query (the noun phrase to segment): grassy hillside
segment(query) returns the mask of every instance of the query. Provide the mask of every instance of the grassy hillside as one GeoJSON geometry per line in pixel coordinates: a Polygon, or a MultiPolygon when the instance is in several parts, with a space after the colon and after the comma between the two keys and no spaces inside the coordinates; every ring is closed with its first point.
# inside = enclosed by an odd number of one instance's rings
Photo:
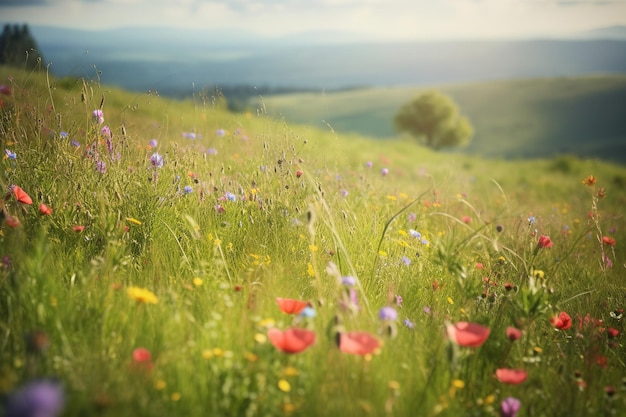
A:
{"type": "MultiPolygon", "coordinates": [[[[499,81],[462,85],[445,85],[438,88],[452,97],[458,104],[462,112],[470,118],[476,129],[476,137],[463,152],[490,157],[521,158],[551,157],[564,154],[573,154],[585,158],[598,158],[626,163],[626,120],[623,116],[623,110],[626,106],[626,76],[599,76],[590,77],[499,81]]],[[[408,87],[404,88],[378,88],[332,93],[279,95],[262,97],[263,105],[269,114],[283,118],[289,122],[333,129],[338,132],[352,132],[379,138],[395,137],[392,120],[399,107],[419,94],[421,88],[408,87]]],[[[258,99],[251,105],[258,106],[258,99]]]]}
{"type": "Polygon", "coordinates": [[[626,294],[625,249],[626,169],[613,164],[573,158],[510,162],[431,152],[402,139],[384,141],[276,121],[264,114],[229,114],[218,97],[196,97],[188,101],[171,101],[149,94],[133,94],[101,85],[95,80],[47,80],[44,75],[0,67],[0,139],[6,155],[0,162],[0,186],[5,190],[0,221],[0,393],[5,416],[87,416],[407,416],[622,415],[626,410],[624,319],[626,294]]]}

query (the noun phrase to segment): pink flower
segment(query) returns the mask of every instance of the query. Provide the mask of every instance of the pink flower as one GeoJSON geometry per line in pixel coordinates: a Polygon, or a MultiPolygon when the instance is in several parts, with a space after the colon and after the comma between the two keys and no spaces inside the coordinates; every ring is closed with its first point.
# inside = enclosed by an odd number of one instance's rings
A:
{"type": "Polygon", "coordinates": [[[377,351],[380,347],[380,342],[377,338],[366,332],[348,332],[340,334],[339,348],[341,352],[350,354],[363,355],[371,354],[377,351]]]}
{"type": "Polygon", "coordinates": [[[132,355],[133,360],[133,364],[135,368],[141,370],[150,371],[153,367],[152,359],[150,351],[147,348],[140,347],[133,350],[132,355]]]}
{"type": "Polygon", "coordinates": [[[506,329],[506,334],[507,338],[511,341],[515,341],[521,338],[522,334],[522,331],[514,327],[510,326],[509,325],[506,329]]]}
{"type": "Polygon", "coordinates": [[[478,324],[461,321],[454,324],[448,324],[446,327],[448,336],[450,340],[461,346],[468,347],[479,347],[486,341],[490,334],[490,328],[478,324]]]}
{"type": "Polygon", "coordinates": [[[523,383],[527,378],[528,375],[526,371],[519,369],[513,369],[501,368],[496,370],[496,378],[502,383],[515,385],[523,383]]]}

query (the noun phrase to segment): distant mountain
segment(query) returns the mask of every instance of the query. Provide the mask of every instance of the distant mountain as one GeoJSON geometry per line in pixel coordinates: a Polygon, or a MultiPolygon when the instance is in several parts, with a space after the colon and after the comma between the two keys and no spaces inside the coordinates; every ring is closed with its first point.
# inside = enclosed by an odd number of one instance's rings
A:
{"type": "Polygon", "coordinates": [[[621,40],[626,40],[626,25],[616,25],[618,26],[605,27],[583,32],[579,35],[583,38],[594,39],[621,40]]]}
{"type": "MultiPolygon", "coordinates": [[[[585,39],[505,41],[471,41],[357,42],[359,36],[343,33],[310,33],[284,38],[263,37],[249,32],[218,30],[187,30],[148,28],[131,28],[101,31],[89,31],[36,26],[30,28],[55,76],[93,77],[97,68],[104,83],[117,85],[133,91],[157,90],[163,94],[177,96],[205,86],[260,86],[272,88],[335,90],[355,86],[386,86],[444,84],[519,78],[574,76],[602,73],[626,73],[626,40],[585,39]]],[[[620,32],[620,27],[599,30],[595,35],[620,32]]]]}

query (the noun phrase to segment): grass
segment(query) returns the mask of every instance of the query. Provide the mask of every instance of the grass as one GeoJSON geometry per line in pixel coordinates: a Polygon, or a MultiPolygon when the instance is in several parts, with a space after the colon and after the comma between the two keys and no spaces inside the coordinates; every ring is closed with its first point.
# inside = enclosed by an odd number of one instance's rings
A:
{"type": "Polygon", "coordinates": [[[261,108],[252,114],[227,113],[219,97],[197,96],[188,101],[170,101],[151,94],[133,94],[100,85],[97,79],[61,80],[2,67],[0,79],[13,93],[1,97],[4,103],[0,133],[3,147],[16,155],[2,159],[2,188],[18,185],[33,198],[32,206],[18,202],[10,190],[4,199],[0,247],[0,393],[14,402],[17,390],[42,378],[57,378],[65,393],[64,416],[255,415],[443,415],[500,415],[501,402],[510,396],[521,400],[520,416],[621,415],[626,409],[624,322],[620,317],[626,298],[623,207],[626,170],[610,163],[566,157],[553,160],[502,161],[435,153],[404,140],[379,141],[271,120],[261,108]],[[313,330],[317,341],[301,353],[285,354],[268,340],[274,327],[283,330],[294,327],[313,330]],[[461,322],[477,323],[490,329],[489,337],[478,347],[461,347],[446,336],[446,327],[461,322]],[[349,331],[363,331],[382,343],[380,348],[363,356],[343,353],[335,342],[349,331]],[[316,313],[314,318],[281,313],[276,297],[307,301],[316,313]],[[523,369],[528,375],[526,382],[510,385],[496,379],[497,368],[523,369]],[[91,115],[100,107],[113,134],[109,141],[91,115]],[[559,330],[551,320],[563,311],[572,318],[573,327],[559,330]],[[399,320],[382,321],[377,317],[382,307],[394,307],[399,320]],[[504,332],[509,325],[523,331],[520,340],[510,341],[504,332]],[[551,236],[552,248],[538,248],[539,235],[551,236]],[[162,168],[152,162],[155,151],[165,159],[162,168]],[[48,216],[38,212],[41,202],[54,210],[48,216]],[[353,288],[341,283],[345,276],[355,277],[353,288]],[[594,185],[581,184],[591,174],[598,180],[594,185]],[[614,245],[603,243],[603,236],[616,240],[614,245]]]}
{"type": "MultiPolygon", "coordinates": [[[[469,154],[513,159],[551,157],[566,154],[573,154],[583,158],[598,158],[623,163],[626,125],[620,112],[626,103],[626,78],[622,75],[600,75],[584,77],[494,81],[471,84],[445,85],[437,88],[451,96],[475,127],[476,134],[473,140],[463,151],[469,154]]],[[[315,94],[310,93],[263,96],[263,101],[270,114],[283,117],[290,123],[306,124],[343,133],[351,132],[378,138],[392,138],[397,136],[393,124],[393,118],[400,107],[425,89],[416,87],[376,88],[315,94]]]]}

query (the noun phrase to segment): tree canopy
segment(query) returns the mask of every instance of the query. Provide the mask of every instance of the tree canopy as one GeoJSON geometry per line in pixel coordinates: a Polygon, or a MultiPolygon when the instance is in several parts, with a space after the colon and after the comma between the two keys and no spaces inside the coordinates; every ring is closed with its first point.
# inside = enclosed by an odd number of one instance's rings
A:
{"type": "Polygon", "coordinates": [[[407,132],[414,136],[419,142],[435,150],[465,145],[470,141],[474,133],[474,129],[467,117],[460,115],[456,104],[447,96],[437,91],[433,90],[421,94],[412,101],[402,106],[395,117],[394,121],[397,131],[407,132]]]}
{"type": "Polygon", "coordinates": [[[42,57],[37,47],[36,43],[29,30],[26,24],[22,25],[14,24],[15,25],[6,24],[0,36],[0,64],[12,66],[24,66],[30,69],[38,67],[43,61],[42,57]]]}

